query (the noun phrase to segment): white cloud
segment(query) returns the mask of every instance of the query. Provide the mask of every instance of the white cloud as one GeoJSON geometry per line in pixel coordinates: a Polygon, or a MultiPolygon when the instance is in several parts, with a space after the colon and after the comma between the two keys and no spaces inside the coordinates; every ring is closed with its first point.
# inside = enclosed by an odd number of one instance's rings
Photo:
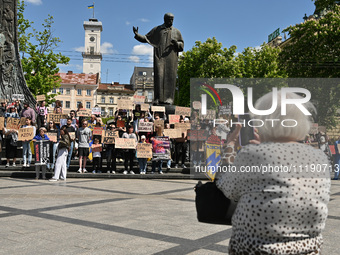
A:
{"type": "Polygon", "coordinates": [[[132,54],[139,55],[152,55],[153,53],[153,47],[147,44],[138,44],[140,45],[136,45],[133,47],[132,54]]]}
{"type": "Polygon", "coordinates": [[[139,63],[140,62],[140,58],[137,56],[130,56],[129,58],[132,62],[139,63]]]}
{"type": "MultiPolygon", "coordinates": [[[[113,45],[111,43],[107,42],[103,42],[101,45],[101,53],[104,54],[108,54],[117,53],[117,51],[113,49],[113,45]]],[[[80,52],[85,52],[85,47],[83,46],[78,47],[74,48],[75,51],[80,52]]]]}
{"type": "Polygon", "coordinates": [[[42,4],[42,0],[25,0],[25,2],[31,3],[35,5],[41,5],[42,4]]]}
{"type": "Polygon", "coordinates": [[[74,48],[75,51],[80,52],[85,52],[85,47],[83,46],[78,47],[74,48]]]}
{"type": "MultiPolygon", "coordinates": [[[[133,48],[132,53],[134,56],[129,57],[129,59],[136,63],[140,62],[140,57],[137,56],[140,55],[146,55],[148,58],[147,62],[148,61],[152,63],[153,61],[153,47],[147,44],[138,44],[140,45],[135,45],[133,48]]],[[[145,60],[144,61],[145,63],[145,60]]]]}
{"type": "Polygon", "coordinates": [[[108,42],[104,42],[103,44],[102,42],[101,48],[101,52],[102,54],[106,54],[117,53],[117,51],[113,49],[113,44],[112,44],[108,42]]]}
{"type": "Polygon", "coordinates": [[[145,22],[149,22],[151,21],[145,18],[140,18],[139,21],[145,22]]]}
{"type": "Polygon", "coordinates": [[[77,70],[81,70],[82,71],[83,70],[83,66],[78,64],[76,64],[75,67],[77,70]]]}
{"type": "Polygon", "coordinates": [[[257,51],[261,50],[262,47],[260,46],[256,46],[253,48],[257,51]]]}
{"type": "Polygon", "coordinates": [[[132,23],[128,21],[125,22],[126,25],[130,25],[132,23]]]}

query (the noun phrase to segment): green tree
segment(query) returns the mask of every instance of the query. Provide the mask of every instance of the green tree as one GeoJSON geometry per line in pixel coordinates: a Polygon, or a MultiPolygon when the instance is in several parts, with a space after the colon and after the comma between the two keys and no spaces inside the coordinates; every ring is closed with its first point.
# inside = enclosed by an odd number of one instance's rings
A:
{"type": "MultiPolygon", "coordinates": [[[[290,37],[284,44],[280,54],[281,66],[285,68],[290,78],[340,78],[340,6],[335,4],[335,1],[325,0],[315,1],[317,14],[319,10],[321,14],[300,24],[286,28],[284,31],[288,32],[290,37]]],[[[314,84],[312,81],[307,83],[302,83],[302,87],[308,89],[311,93],[313,102],[316,106],[318,114],[316,121],[320,124],[329,127],[336,126],[336,113],[340,106],[340,84],[333,83],[314,84]]]]}
{"type": "Polygon", "coordinates": [[[43,29],[39,31],[32,27],[33,22],[31,22],[24,18],[25,5],[23,1],[18,0],[18,32],[19,50],[21,54],[21,62],[27,84],[33,95],[46,95],[48,99],[52,99],[56,94],[47,95],[52,89],[60,86],[60,77],[55,75],[59,72],[58,64],[67,64],[70,59],[60,53],[53,52],[61,41],[58,37],[54,37],[52,27],[54,22],[53,17],[49,15],[42,25],[43,29]]]}
{"type": "MultiPolygon", "coordinates": [[[[278,60],[280,49],[271,47],[264,44],[259,48],[246,48],[240,53],[236,53],[237,46],[232,46],[229,48],[223,48],[221,43],[220,43],[214,38],[208,38],[204,43],[197,41],[192,49],[184,53],[180,58],[178,70],[179,95],[176,99],[177,104],[185,106],[189,106],[190,102],[188,99],[190,98],[190,78],[279,78],[286,77],[285,71],[279,68],[279,60],[278,60]]],[[[260,92],[262,94],[272,89],[270,85],[256,90],[255,88],[254,99],[258,98],[260,92]]]]}

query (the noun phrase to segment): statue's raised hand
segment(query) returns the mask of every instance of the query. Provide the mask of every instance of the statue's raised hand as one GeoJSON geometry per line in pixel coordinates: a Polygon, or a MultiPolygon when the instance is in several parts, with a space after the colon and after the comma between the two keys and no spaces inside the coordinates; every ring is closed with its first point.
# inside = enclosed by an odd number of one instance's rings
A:
{"type": "Polygon", "coordinates": [[[137,28],[133,26],[133,30],[134,34],[138,34],[138,26],[137,28]]]}

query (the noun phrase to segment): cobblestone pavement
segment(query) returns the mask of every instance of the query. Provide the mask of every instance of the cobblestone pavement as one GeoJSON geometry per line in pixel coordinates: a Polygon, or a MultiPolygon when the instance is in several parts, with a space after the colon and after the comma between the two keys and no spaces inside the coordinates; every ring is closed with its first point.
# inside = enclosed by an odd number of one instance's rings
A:
{"type": "MultiPolygon", "coordinates": [[[[72,179],[55,183],[40,180],[5,178],[0,178],[0,254],[131,254],[226,254],[231,233],[231,227],[198,223],[196,217],[193,187],[197,181],[189,180],[130,180],[108,179],[72,179]]],[[[325,240],[323,254],[330,255],[339,254],[340,246],[339,240],[340,236],[340,181],[332,181],[332,196],[329,208],[329,215],[324,236],[325,240]]]]}

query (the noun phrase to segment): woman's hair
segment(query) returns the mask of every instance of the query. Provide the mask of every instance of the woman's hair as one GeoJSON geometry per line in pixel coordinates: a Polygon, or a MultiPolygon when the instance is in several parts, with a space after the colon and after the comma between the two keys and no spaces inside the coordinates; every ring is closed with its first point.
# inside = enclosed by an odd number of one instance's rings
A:
{"type": "MultiPolygon", "coordinates": [[[[52,120],[53,124],[53,127],[52,125],[53,130],[56,130],[57,129],[56,125],[54,121],[53,122],[52,120]]],[[[50,132],[51,128],[49,124],[49,122],[50,122],[52,121],[50,121],[48,121],[47,128],[48,132],[49,130],[50,132]]]]}
{"type": "Polygon", "coordinates": [[[61,108],[62,106],[60,101],[58,99],[55,103],[55,108],[61,108]]]}
{"type": "Polygon", "coordinates": [[[71,141],[71,138],[68,131],[67,130],[67,126],[65,125],[63,126],[62,126],[60,130],[63,130],[65,135],[67,135],[68,136],[70,141],[71,141]]]}
{"type": "Polygon", "coordinates": [[[157,131],[157,133],[156,131],[157,136],[163,136],[163,130],[162,126],[158,124],[157,126],[156,124],[157,131]]]}
{"type": "MultiPolygon", "coordinates": [[[[281,115],[281,93],[280,89],[277,93],[277,106],[276,110],[272,113],[268,115],[256,115],[252,114],[250,118],[261,120],[263,121],[264,125],[260,127],[257,127],[262,142],[288,138],[295,140],[303,140],[310,130],[311,116],[306,115],[298,108],[293,104],[286,104],[286,115],[281,115]],[[284,121],[284,125],[282,125],[282,121],[284,121]],[[291,121],[293,120],[297,122],[291,121]]],[[[272,104],[273,92],[270,92],[258,99],[255,105],[255,109],[260,110],[267,110],[271,108],[272,104]]],[[[286,95],[286,99],[301,99],[302,97],[289,91],[286,95]]],[[[304,104],[305,108],[312,112],[316,113],[315,107],[309,102],[304,104]]],[[[258,126],[263,125],[255,120],[253,123],[254,126],[258,126]]]]}

